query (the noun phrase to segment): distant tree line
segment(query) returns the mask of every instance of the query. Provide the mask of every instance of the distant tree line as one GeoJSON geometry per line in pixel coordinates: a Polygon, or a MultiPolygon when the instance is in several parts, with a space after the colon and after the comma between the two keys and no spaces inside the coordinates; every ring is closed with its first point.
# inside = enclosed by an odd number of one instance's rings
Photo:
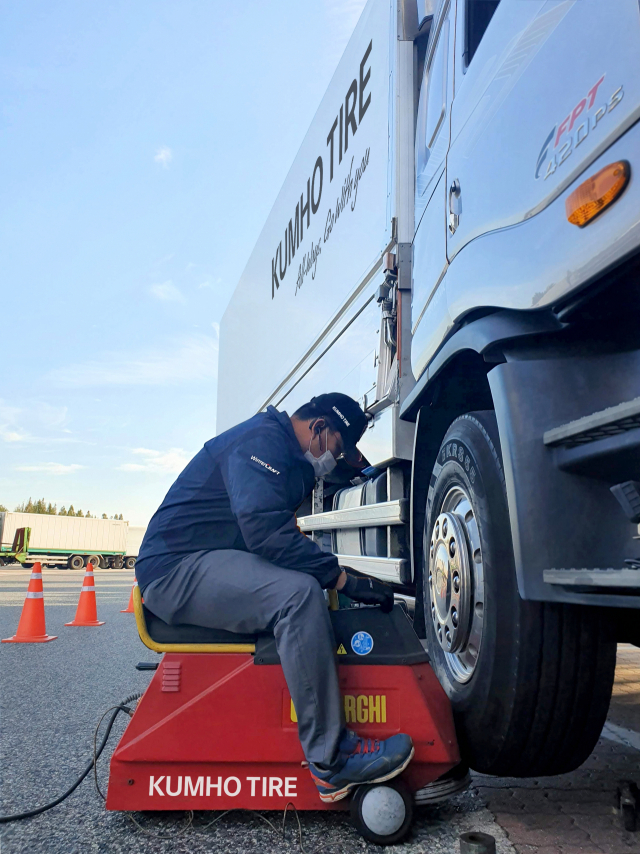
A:
{"type": "MultiPolygon", "coordinates": [[[[20,504],[14,508],[16,512],[78,517],[89,518],[99,518],[88,511],[85,514],[80,508],[76,511],[71,504],[68,509],[63,505],[58,512],[57,505],[47,502],[43,499],[39,499],[34,502],[30,497],[28,502],[20,504]]],[[[104,512],[100,518],[105,519],[123,520],[123,514],[115,514],[109,517],[104,512]]],[[[0,512],[7,512],[7,508],[0,504],[0,512]]]]}

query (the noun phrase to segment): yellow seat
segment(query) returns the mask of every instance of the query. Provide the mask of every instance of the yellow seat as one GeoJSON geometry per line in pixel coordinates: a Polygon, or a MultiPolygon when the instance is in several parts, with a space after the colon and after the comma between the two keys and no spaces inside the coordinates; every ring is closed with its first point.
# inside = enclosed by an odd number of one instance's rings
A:
{"type": "Polygon", "coordinates": [[[192,626],[170,626],[154,616],[150,632],[148,626],[139,586],[135,585],[133,593],[135,618],[139,635],[143,644],[153,651],[160,653],[251,653],[255,653],[255,640],[253,636],[237,635],[238,641],[233,641],[233,633],[224,631],[192,626]],[[165,639],[154,639],[153,634],[157,634],[157,626],[165,639]],[[224,642],[216,642],[216,636],[221,639],[225,638],[224,642]],[[194,636],[194,641],[188,640],[189,636],[194,636]],[[210,636],[213,642],[206,642],[210,636]]]}

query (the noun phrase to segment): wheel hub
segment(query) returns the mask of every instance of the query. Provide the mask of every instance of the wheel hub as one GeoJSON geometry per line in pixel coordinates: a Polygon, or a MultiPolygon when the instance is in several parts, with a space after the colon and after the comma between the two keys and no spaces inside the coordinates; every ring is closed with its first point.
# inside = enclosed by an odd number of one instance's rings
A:
{"type": "Polygon", "coordinates": [[[429,583],[431,614],[437,638],[443,650],[448,653],[454,653],[463,648],[468,639],[468,631],[471,591],[471,582],[469,568],[468,549],[464,529],[459,519],[454,513],[444,512],[437,517],[432,533],[429,564],[429,583]]]}

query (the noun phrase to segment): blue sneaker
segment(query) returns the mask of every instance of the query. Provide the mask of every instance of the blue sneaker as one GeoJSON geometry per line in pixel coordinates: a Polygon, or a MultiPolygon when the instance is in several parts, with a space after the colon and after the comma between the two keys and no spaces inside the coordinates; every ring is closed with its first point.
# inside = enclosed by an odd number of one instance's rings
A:
{"type": "Polygon", "coordinates": [[[383,782],[396,777],[404,771],[413,757],[415,752],[410,735],[398,734],[384,740],[358,737],[355,733],[347,731],[339,746],[340,758],[334,766],[324,771],[313,764],[309,766],[311,774],[323,802],[335,802],[347,796],[351,790],[359,785],[383,782]]]}

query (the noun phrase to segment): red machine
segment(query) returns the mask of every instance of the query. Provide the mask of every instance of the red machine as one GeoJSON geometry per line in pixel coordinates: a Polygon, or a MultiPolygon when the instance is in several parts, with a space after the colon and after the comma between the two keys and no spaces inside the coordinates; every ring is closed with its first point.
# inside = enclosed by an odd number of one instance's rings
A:
{"type": "Polygon", "coordinates": [[[332,612],[347,725],[362,735],[383,738],[401,731],[412,735],[416,756],[402,775],[389,783],[360,787],[352,798],[326,805],[320,799],[305,763],[297,732],[296,717],[272,636],[249,637],[190,626],[167,626],[143,607],[136,587],[136,617],[141,638],[149,648],[165,653],[111,760],[107,808],[114,810],[219,810],[238,809],[283,810],[289,801],[299,810],[347,809],[350,803],[357,827],[368,839],[383,844],[398,840],[409,830],[413,801],[436,801],[466,786],[466,773],[450,773],[460,762],[450,705],[429,664],[425,652],[401,606],[388,615],[373,607],[332,612]]]}

